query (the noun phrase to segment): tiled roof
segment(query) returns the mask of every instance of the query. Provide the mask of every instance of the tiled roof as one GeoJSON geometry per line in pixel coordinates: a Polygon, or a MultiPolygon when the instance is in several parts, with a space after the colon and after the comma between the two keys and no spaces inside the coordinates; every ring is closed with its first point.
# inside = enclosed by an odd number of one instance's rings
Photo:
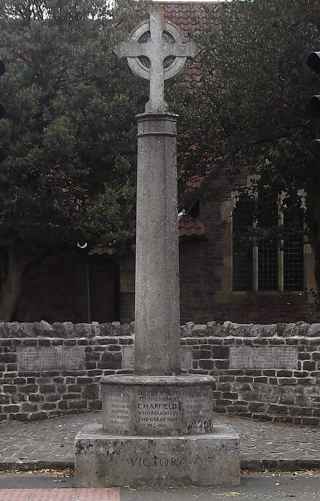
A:
{"type": "Polygon", "coordinates": [[[199,31],[204,29],[207,25],[207,8],[204,4],[198,3],[185,3],[177,3],[163,4],[164,15],[165,19],[170,21],[177,26],[187,35],[192,35],[199,31]]]}
{"type": "Polygon", "coordinates": [[[186,181],[186,185],[185,192],[193,192],[199,189],[206,178],[206,176],[196,175],[195,175],[191,177],[186,181]]]}
{"type": "MultiPolygon", "coordinates": [[[[187,39],[208,28],[208,20],[207,9],[217,9],[217,5],[210,4],[210,6],[199,3],[185,3],[182,2],[178,3],[163,4],[164,17],[182,30],[187,39]]],[[[184,215],[179,218],[179,236],[186,238],[202,238],[206,236],[207,232],[206,226],[200,220],[189,215],[184,215]]],[[[199,191],[205,179],[205,176],[193,175],[186,183],[184,200],[199,191]]],[[[200,79],[201,70],[200,65],[196,60],[188,64],[187,73],[185,74],[186,80],[190,80],[194,82],[200,79]]]]}
{"type": "Polygon", "coordinates": [[[198,218],[194,218],[188,215],[184,215],[179,218],[179,237],[205,237],[207,233],[206,226],[198,218]]]}
{"type": "MultiPolygon", "coordinates": [[[[183,33],[187,39],[206,29],[208,25],[207,7],[203,4],[187,2],[189,3],[177,3],[163,4],[164,18],[178,27],[183,33]]],[[[187,69],[184,73],[184,81],[195,82],[200,80],[201,74],[201,67],[197,59],[188,62],[187,69]]]]}

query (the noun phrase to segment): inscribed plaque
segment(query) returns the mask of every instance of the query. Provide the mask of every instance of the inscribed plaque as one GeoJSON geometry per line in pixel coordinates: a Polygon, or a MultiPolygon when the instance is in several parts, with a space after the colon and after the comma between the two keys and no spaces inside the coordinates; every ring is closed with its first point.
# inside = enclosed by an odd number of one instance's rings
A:
{"type": "Polygon", "coordinates": [[[66,370],[80,370],[85,368],[85,351],[83,347],[77,347],[58,346],[54,347],[19,347],[17,350],[18,371],[27,372],[55,371],[66,370]]]}
{"type": "Polygon", "coordinates": [[[142,424],[149,427],[154,427],[158,430],[165,428],[175,427],[180,417],[179,395],[160,390],[158,391],[141,391],[138,397],[137,408],[137,419],[142,424]]]}
{"type": "Polygon", "coordinates": [[[296,369],[298,365],[298,352],[296,347],[292,346],[279,346],[257,347],[242,346],[240,347],[230,347],[230,369],[296,369]]]}
{"type": "Polygon", "coordinates": [[[130,409],[130,393],[124,390],[120,392],[115,389],[109,389],[107,400],[108,404],[104,410],[105,416],[109,426],[114,432],[119,433],[125,433],[130,431],[130,422],[131,418],[130,409]]]}

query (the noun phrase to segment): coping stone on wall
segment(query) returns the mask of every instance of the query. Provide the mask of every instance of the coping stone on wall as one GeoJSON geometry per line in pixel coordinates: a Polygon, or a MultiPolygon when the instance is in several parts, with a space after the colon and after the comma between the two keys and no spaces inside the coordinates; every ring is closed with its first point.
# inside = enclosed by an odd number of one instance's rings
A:
{"type": "Polygon", "coordinates": [[[195,337],[206,337],[208,334],[207,325],[205,324],[194,324],[192,328],[192,336],[195,337]]]}
{"type": "Polygon", "coordinates": [[[42,321],[32,324],[28,323],[24,324],[23,330],[25,330],[28,332],[29,329],[31,324],[33,327],[33,334],[36,336],[44,336],[46,337],[54,335],[54,329],[52,325],[47,322],[42,320],[42,321]]]}
{"type": "Polygon", "coordinates": [[[211,321],[206,324],[195,324],[191,322],[181,326],[180,332],[182,338],[209,337],[223,337],[262,338],[269,338],[276,337],[280,338],[303,337],[320,337],[320,324],[309,324],[305,322],[269,324],[239,324],[228,321],[221,323],[215,321],[211,321]]]}
{"type": "Polygon", "coordinates": [[[309,324],[308,324],[304,322],[300,322],[296,323],[292,323],[284,324],[284,328],[280,334],[280,331],[278,335],[282,335],[284,337],[289,337],[306,336],[308,332],[309,328],[309,324]]]}
{"type": "Polygon", "coordinates": [[[251,335],[254,337],[260,337],[258,336],[265,337],[273,337],[277,336],[277,324],[269,324],[265,325],[261,324],[262,325],[253,324],[251,327],[251,335]]]}
{"type": "Polygon", "coordinates": [[[313,324],[309,325],[309,328],[307,334],[310,337],[320,337],[320,324],[318,323],[313,324]]]}
{"type": "Polygon", "coordinates": [[[194,326],[193,322],[189,322],[183,325],[182,325],[180,329],[181,337],[192,337],[192,333],[193,327],[194,326]]]}
{"type": "MultiPolygon", "coordinates": [[[[180,333],[182,338],[222,337],[235,338],[282,338],[301,337],[320,338],[320,323],[310,324],[303,322],[292,323],[264,324],[239,324],[231,322],[225,322],[221,323],[214,321],[203,324],[194,324],[192,321],[180,326],[180,333]]],[[[51,324],[43,320],[35,323],[20,322],[0,322],[0,338],[37,338],[41,337],[54,338],[82,338],[134,336],[134,322],[127,324],[120,324],[120,322],[106,323],[102,323],[94,322],[90,324],[86,323],[73,324],[72,322],[56,322],[51,324]]]]}

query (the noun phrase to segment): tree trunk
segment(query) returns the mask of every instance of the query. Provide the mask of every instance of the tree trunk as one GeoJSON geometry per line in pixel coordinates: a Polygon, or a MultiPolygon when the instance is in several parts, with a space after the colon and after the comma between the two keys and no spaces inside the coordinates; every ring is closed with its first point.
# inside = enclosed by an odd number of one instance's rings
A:
{"type": "Polygon", "coordinates": [[[24,256],[19,256],[13,248],[9,248],[3,254],[4,259],[1,265],[2,268],[0,286],[0,321],[12,321],[16,310],[21,291],[22,281],[23,274],[27,263],[24,256]]]}

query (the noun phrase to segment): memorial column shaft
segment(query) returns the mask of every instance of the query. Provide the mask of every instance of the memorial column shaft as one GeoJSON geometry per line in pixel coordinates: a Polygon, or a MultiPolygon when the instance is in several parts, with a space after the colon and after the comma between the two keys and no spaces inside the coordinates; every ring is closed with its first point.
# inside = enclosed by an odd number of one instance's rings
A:
{"type": "Polygon", "coordinates": [[[161,375],[173,375],[180,373],[179,347],[180,341],[179,259],[179,249],[177,215],[177,179],[176,156],[176,115],[165,113],[154,114],[146,113],[138,116],[138,162],[137,185],[137,204],[135,314],[135,370],[136,374],[161,375]]]}

